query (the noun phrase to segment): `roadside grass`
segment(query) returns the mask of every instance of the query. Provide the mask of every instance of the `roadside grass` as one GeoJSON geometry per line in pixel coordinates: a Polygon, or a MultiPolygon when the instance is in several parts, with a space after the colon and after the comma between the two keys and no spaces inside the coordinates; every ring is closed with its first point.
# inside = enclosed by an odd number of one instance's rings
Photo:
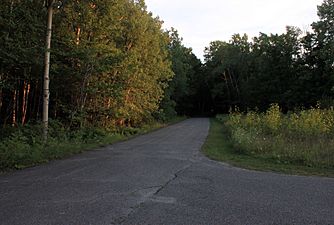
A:
{"type": "Polygon", "coordinates": [[[235,145],[230,137],[230,133],[228,129],[224,123],[229,119],[227,115],[219,119],[213,118],[210,120],[211,124],[209,134],[205,144],[203,146],[202,150],[206,156],[214,160],[225,162],[233,166],[247,169],[263,171],[269,171],[288,174],[299,175],[312,175],[330,177],[334,177],[334,168],[326,168],[306,166],[301,164],[278,160],[274,158],[266,156],[259,156],[248,154],[235,147],[235,145]]]}
{"type": "Polygon", "coordinates": [[[54,160],[66,158],[76,154],[106,146],[117,142],[126,140],[161,128],[171,124],[179,122],[185,119],[185,117],[176,117],[165,123],[155,121],[138,128],[119,128],[113,131],[97,128],[84,128],[74,131],[72,131],[63,127],[59,123],[50,124],[48,143],[43,145],[42,134],[42,129],[41,125],[32,125],[6,130],[1,130],[0,155],[0,172],[4,172],[12,170],[22,169],[35,166],[54,160]]]}
{"type": "MultiPolygon", "coordinates": [[[[241,113],[237,111],[233,112],[229,115],[229,119],[225,123],[235,147],[245,154],[268,157],[284,162],[288,162],[313,167],[334,168],[334,108],[322,109],[318,106],[314,108],[299,110],[283,114],[278,104],[272,104],[270,108],[265,112],[249,111],[246,113],[241,113]]],[[[216,118],[221,119],[220,114],[216,118]]]]}

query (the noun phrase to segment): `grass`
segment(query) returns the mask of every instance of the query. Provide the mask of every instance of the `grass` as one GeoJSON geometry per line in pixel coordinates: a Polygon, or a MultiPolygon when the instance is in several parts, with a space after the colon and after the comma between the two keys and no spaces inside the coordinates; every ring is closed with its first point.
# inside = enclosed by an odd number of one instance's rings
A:
{"type": "Polygon", "coordinates": [[[271,157],[259,156],[247,154],[239,150],[231,140],[229,131],[224,122],[228,121],[228,116],[226,116],[220,120],[213,118],[211,120],[211,125],[208,138],[202,149],[205,155],[212,159],[228,163],[231,165],[243,168],[262,171],[271,171],[280,173],[300,175],[314,175],[319,176],[334,177],[334,168],[326,168],[312,167],[289,162],[283,162],[271,157]]]}
{"type": "Polygon", "coordinates": [[[229,130],[230,136],[236,148],[241,152],[259,157],[273,158],[277,161],[294,163],[312,167],[334,168],[334,109],[321,109],[320,107],[283,114],[277,104],[273,104],[265,113],[250,111],[245,114],[235,112],[230,115],[228,120],[225,124],[229,130]]]}
{"type": "Polygon", "coordinates": [[[163,127],[170,124],[178,122],[185,119],[185,117],[176,117],[166,123],[154,122],[145,125],[139,128],[123,128],[116,131],[107,131],[103,129],[95,128],[84,128],[74,131],[67,129],[56,123],[50,126],[48,141],[46,145],[43,142],[41,133],[42,127],[39,125],[27,126],[16,128],[12,128],[8,130],[1,130],[0,157],[0,171],[4,172],[9,170],[22,169],[49,162],[49,161],[61,159],[90,150],[112,144],[116,142],[123,141],[134,137],[163,127]]]}
{"type": "Polygon", "coordinates": [[[47,144],[44,144],[40,132],[40,126],[34,125],[35,126],[22,127],[18,128],[7,137],[3,138],[0,144],[0,171],[6,171],[16,169],[21,169],[34,166],[45,163],[49,161],[65,158],[75,154],[81,153],[84,151],[123,140],[129,136],[116,133],[108,133],[108,132],[96,129],[83,129],[75,131],[62,130],[56,129],[58,130],[51,129],[47,144]]]}

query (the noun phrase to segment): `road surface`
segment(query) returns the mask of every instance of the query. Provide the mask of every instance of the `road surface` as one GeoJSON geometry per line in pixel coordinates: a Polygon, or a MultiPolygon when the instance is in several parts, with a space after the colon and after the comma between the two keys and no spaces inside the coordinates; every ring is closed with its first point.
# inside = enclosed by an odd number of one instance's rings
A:
{"type": "Polygon", "coordinates": [[[250,171],[229,166],[225,164],[209,160],[200,153],[200,149],[208,134],[209,119],[191,119],[130,140],[76,156],[37,167],[0,176],[0,225],[107,225],[116,224],[133,225],[137,224],[164,225],[214,225],[223,224],[258,225],[309,224],[334,225],[334,179],[314,177],[291,176],[272,173],[250,171]]]}

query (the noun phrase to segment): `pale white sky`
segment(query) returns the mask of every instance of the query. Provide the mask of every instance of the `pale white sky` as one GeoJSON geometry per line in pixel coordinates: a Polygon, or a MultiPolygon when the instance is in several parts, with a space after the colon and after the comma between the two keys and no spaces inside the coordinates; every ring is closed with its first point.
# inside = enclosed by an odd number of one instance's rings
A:
{"type": "Polygon", "coordinates": [[[247,33],[250,37],[257,36],[259,32],[268,33],[284,33],[286,25],[297,26],[303,30],[309,30],[311,23],[318,20],[317,13],[317,6],[324,2],[321,0],[146,0],[148,10],[152,12],[154,16],[159,16],[164,22],[164,28],[168,29],[172,27],[176,28],[183,39],[185,46],[193,48],[193,52],[200,58],[203,59],[203,52],[205,47],[209,46],[209,42],[217,40],[228,41],[234,33],[238,33],[242,34],[247,33]]]}

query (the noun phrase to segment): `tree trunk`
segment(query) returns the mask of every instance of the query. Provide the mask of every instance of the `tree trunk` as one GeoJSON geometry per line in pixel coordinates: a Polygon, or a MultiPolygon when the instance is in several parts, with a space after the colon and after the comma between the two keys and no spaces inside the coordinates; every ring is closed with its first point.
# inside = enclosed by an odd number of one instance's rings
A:
{"type": "Polygon", "coordinates": [[[21,122],[23,126],[26,122],[26,118],[28,106],[28,102],[30,89],[30,83],[28,81],[24,81],[23,90],[22,108],[22,115],[21,122]]]}
{"type": "Polygon", "coordinates": [[[17,107],[17,90],[15,90],[13,94],[13,100],[12,115],[12,126],[15,126],[16,124],[17,107]]]}
{"type": "Polygon", "coordinates": [[[77,27],[76,34],[76,45],[79,45],[80,44],[80,40],[81,28],[79,27],[77,27]]]}
{"type": "Polygon", "coordinates": [[[47,141],[48,131],[48,121],[49,101],[49,94],[50,96],[49,89],[49,80],[50,60],[51,41],[52,27],[52,21],[54,0],[49,0],[48,11],[47,29],[46,42],[45,63],[44,79],[43,92],[43,137],[45,142],[47,141]]]}
{"type": "Polygon", "coordinates": [[[227,88],[229,99],[231,102],[231,94],[228,82],[228,79],[226,75],[226,71],[224,71],[223,76],[224,76],[225,84],[227,88]]]}
{"type": "MultiPolygon", "coordinates": [[[[2,111],[3,99],[3,93],[2,95],[3,92],[1,88],[0,90],[0,113],[2,111]]],[[[1,120],[0,122],[1,124],[1,120]]]]}

